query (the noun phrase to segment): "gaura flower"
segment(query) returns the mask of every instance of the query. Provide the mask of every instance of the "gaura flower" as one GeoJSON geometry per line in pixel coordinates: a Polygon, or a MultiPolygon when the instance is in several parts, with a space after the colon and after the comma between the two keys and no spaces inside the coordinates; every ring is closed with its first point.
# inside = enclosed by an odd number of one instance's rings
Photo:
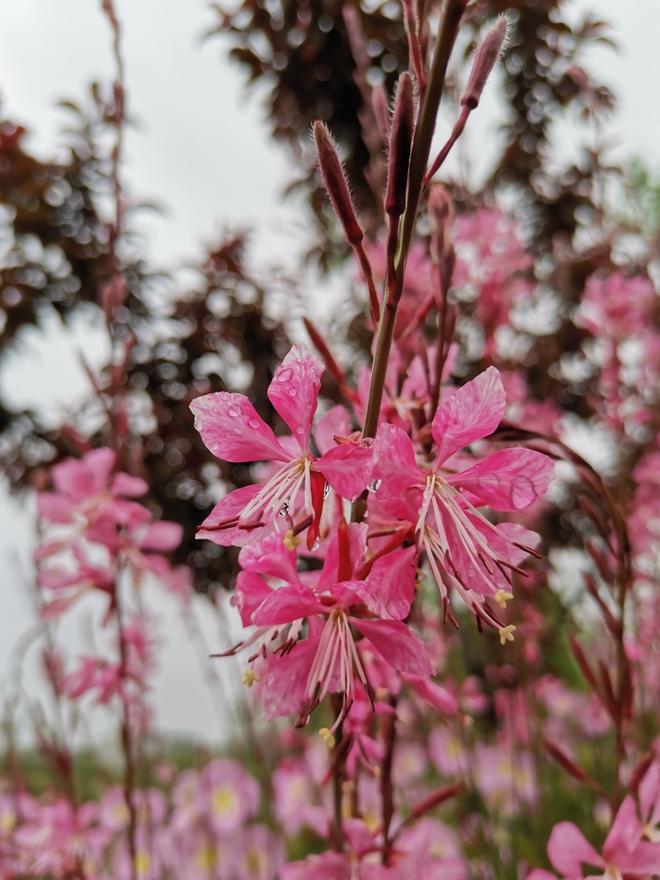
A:
{"type": "MultiPolygon", "coordinates": [[[[660,873],[660,843],[644,840],[644,829],[639,819],[637,808],[633,797],[627,795],[620,807],[600,853],[588,842],[579,828],[571,822],[561,822],[553,828],[548,844],[548,856],[553,866],[565,880],[582,880],[586,877],[598,877],[604,880],[620,880],[637,878],[644,880],[660,873]],[[584,875],[584,865],[596,868],[603,873],[584,875]]],[[[551,873],[537,869],[529,876],[529,880],[556,880],[551,873]]]]}
{"type": "Polygon", "coordinates": [[[511,628],[502,626],[486,602],[490,597],[503,606],[511,596],[511,572],[520,572],[520,563],[532,550],[538,536],[517,523],[492,524],[478,508],[486,506],[502,511],[516,511],[526,508],[546,491],[553,469],[551,458],[539,452],[522,448],[509,448],[490,454],[463,470],[458,470],[457,452],[494,432],[505,413],[505,395],[498,370],[491,367],[450,395],[438,409],[432,423],[435,459],[431,464],[418,464],[413,443],[408,435],[398,427],[386,424],[381,426],[375,443],[373,476],[377,483],[376,500],[390,514],[413,524],[418,548],[424,551],[442,596],[447,614],[449,590],[455,590],[480,620],[499,629],[502,642],[513,637],[511,628]]]}
{"type": "Polygon", "coordinates": [[[300,510],[313,517],[312,527],[308,531],[308,547],[316,542],[327,482],[342,498],[355,499],[366,487],[370,474],[371,450],[369,444],[350,438],[316,456],[311,448],[312,425],[317,406],[323,365],[302,346],[295,345],[276,370],[267,392],[270,401],[291,432],[290,436],[278,437],[259,415],[245,395],[225,392],[211,393],[194,400],[191,405],[196,427],[209,450],[219,458],[231,462],[271,461],[276,464],[275,472],[265,482],[238,489],[224,497],[201,526],[197,537],[206,537],[223,546],[244,544],[264,534],[264,529],[280,528],[283,521],[289,526],[292,514],[300,510]]]}
{"type": "Polygon", "coordinates": [[[275,647],[267,657],[267,672],[261,684],[266,713],[272,716],[298,711],[300,725],[304,724],[313,710],[329,691],[343,694],[343,707],[337,722],[344,717],[355,697],[356,677],[369,692],[369,686],[356,633],[369,643],[370,647],[397,671],[426,677],[434,672],[422,642],[403,621],[409,611],[415,588],[415,547],[402,548],[378,558],[366,575],[360,570],[366,547],[366,525],[342,523],[328,545],[325,562],[314,585],[300,580],[272,589],[266,584],[251,584],[251,597],[242,598],[243,615],[250,605],[255,606],[257,597],[266,595],[251,614],[251,622],[259,628],[270,628],[270,641],[275,647]]]}

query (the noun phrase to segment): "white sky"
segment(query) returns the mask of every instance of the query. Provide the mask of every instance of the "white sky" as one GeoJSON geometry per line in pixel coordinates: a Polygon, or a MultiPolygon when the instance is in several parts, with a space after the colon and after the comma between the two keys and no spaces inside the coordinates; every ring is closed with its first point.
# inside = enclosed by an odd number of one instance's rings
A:
{"type": "MultiPolygon", "coordinates": [[[[129,138],[127,171],[131,188],[143,198],[156,200],[168,208],[163,218],[145,214],[143,228],[148,236],[150,257],[160,266],[170,266],[199,253],[201,243],[212,243],[222,227],[256,226],[255,262],[284,254],[295,238],[294,207],[282,204],[281,189],[294,169],[287,167],[287,154],[269,143],[266,126],[260,122],[258,98],[248,99],[237,69],[228,65],[221,39],[200,44],[201,33],[213,22],[206,0],[117,0],[124,27],[131,110],[140,126],[129,138]]],[[[83,98],[86,84],[93,79],[107,80],[112,71],[107,26],[95,0],[0,0],[0,90],[7,115],[32,129],[35,147],[47,154],[57,145],[56,131],[62,115],[53,107],[59,98],[83,98]]],[[[658,48],[660,44],[660,0],[573,0],[575,16],[592,7],[612,25],[622,51],[618,55],[600,50],[592,53],[592,63],[599,76],[619,94],[619,110],[608,132],[620,156],[640,155],[657,169],[660,121],[658,48]]],[[[82,346],[94,363],[102,363],[103,347],[81,330],[70,335],[53,324],[45,347],[36,333],[28,337],[2,378],[3,390],[15,403],[42,405],[52,410],[73,404],[86,390],[70,343],[82,346]]],[[[165,645],[155,696],[161,730],[194,734],[212,740],[218,736],[218,719],[173,602],[158,600],[165,645]]],[[[34,622],[25,580],[30,574],[32,513],[5,499],[0,508],[0,695],[10,674],[10,655],[19,637],[34,622]]],[[[484,168],[490,154],[481,145],[495,141],[499,110],[493,84],[476,118],[469,125],[466,150],[484,168]]],[[[32,692],[38,693],[36,669],[28,664],[25,681],[32,692]]],[[[218,646],[215,624],[206,612],[205,625],[214,648],[218,646]]],[[[570,128],[559,147],[565,156],[571,155],[570,128]]]]}

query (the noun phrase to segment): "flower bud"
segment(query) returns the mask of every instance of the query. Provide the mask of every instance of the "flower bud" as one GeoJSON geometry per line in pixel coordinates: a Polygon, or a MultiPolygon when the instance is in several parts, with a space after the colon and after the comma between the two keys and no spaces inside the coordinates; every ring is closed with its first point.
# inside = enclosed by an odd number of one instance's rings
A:
{"type": "Polygon", "coordinates": [[[326,125],[322,122],[317,120],[313,126],[313,134],[315,142],[322,181],[336,214],[342,225],[348,242],[354,246],[362,241],[364,234],[357,219],[346,179],[335,145],[326,125]]]}
{"type": "Polygon", "coordinates": [[[477,49],[467,85],[461,99],[461,105],[473,109],[478,106],[485,85],[500,55],[506,39],[508,30],[508,20],[506,16],[501,16],[493,27],[488,32],[477,49]]]}
{"type": "Polygon", "coordinates": [[[386,143],[388,138],[389,126],[388,99],[385,90],[381,83],[372,88],[371,101],[372,107],[378,128],[384,143],[386,143]]]}
{"type": "Polygon", "coordinates": [[[414,101],[413,80],[409,73],[405,72],[399,78],[395,93],[394,109],[390,133],[387,185],[385,204],[386,213],[390,216],[399,217],[405,209],[407,181],[414,126],[414,101]]]}

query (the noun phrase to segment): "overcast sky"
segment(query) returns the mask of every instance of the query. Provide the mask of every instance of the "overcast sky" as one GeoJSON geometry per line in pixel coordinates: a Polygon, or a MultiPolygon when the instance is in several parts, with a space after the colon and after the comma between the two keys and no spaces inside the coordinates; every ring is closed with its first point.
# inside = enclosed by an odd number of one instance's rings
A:
{"type": "MultiPolygon", "coordinates": [[[[285,152],[269,144],[266,127],[260,120],[258,99],[248,99],[238,71],[227,63],[221,39],[201,44],[201,34],[213,22],[206,0],[117,0],[124,29],[131,112],[140,125],[129,137],[127,172],[132,190],[142,197],[156,200],[168,208],[165,216],[145,218],[150,257],[160,265],[171,265],[199,253],[201,244],[214,242],[218,231],[228,225],[256,225],[255,260],[281,254],[293,233],[293,207],[281,204],[281,190],[291,173],[285,152]]],[[[31,128],[35,148],[49,156],[57,144],[57,128],[62,117],[54,103],[63,97],[81,99],[90,80],[110,78],[112,70],[107,27],[96,0],[0,0],[0,92],[7,115],[31,128]]],[[[660,137],[660,63],[660,0],[574,0],[571,12],[576,16],[593,7],[609,22],[620,45],[619,55],[601,50],[592,53],[592,65],[602,79],[619,95],[619,109],[607,132],[621,157],[637,154],[658,170],[660,137]]],[[[217,737],[219,723],[174,603],[159,599],[156,603],[162,616],[163,665],[155,693],[159,723],[163,730],[217,737]]],[[[42,405],[55,413],[87,390],[71,347],[72,337],[53,326],[46,347],[36,334],[29,335],[1,379],[4,393],[15,403],[42,405]]],[[[5,500],[0,507],[0,689],[10,676],[9,657],[20,636],[33,622],[30,598],[22,578],[30,573],[32,511],[5,500]]],[[[487,164],[489,154],[480,147],[496,137],[499,110],[492,86],[477,119],[471,121],[467,139],[467,152],[487,164]]],[[[103,363],[103,346],[73,334],[95,363],[103,363]]],[[[204,620],[210,642],[217,649],[220,636],[207,612],[204,620]]],[[[27,686],[36,689],[36,669],[28,663],[27,686]]],[[[559,147],[570,154],[570,131],[559,147]]],[[[81,639],[74,627],[71,640],[81,639]]]]}

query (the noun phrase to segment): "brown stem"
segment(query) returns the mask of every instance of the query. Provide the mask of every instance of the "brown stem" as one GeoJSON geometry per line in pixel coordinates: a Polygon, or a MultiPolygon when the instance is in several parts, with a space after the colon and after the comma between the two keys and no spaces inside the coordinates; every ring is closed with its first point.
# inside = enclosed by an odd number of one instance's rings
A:
{"type": "Polygon", "coordinates": [[[419,201],[450,55],[455,42],[461,18],[466,5],[464,0],[445,0],[442,11],[440,26],[428,82],[413,139],[407,189],[406,207],[402,219],[398,250],[394,270],[394,283],[386,285],[386,295],[379,325],[363,432],[363,437],[374,437],[377,428],[398,305],[403,288],[406,261],[418,212],[419,201]]]}
{"type": "MultiPolygon", "coordinates": [[[[333,811],[333,827],[332,832],[334,848],[340,852],[344,850],[343,807],[343,788],[345,764],[345,753],[343,747],[343,725],[340,721],[335,732],[335,753],[332,771],[333,811]]],[[[341,711],[341,698],[337,695],[333,695],[333,711],[338,715],[341,711]]]]}
{"type": "MultiPolygon", "coordinates": [[[[132,734],[130,724],[128,701],[123,688],[121,692],[122,716],[120,735],[122,751],[124,758],[124,768],[123,791],[129,818],[127,831],[129,855],[131,864],[130,874],[131,880],[137,880],[137,813],[134,800],[135,782],[135,767],[132,734]]],[[[115,605],[121,672],[120,679],[124,678],[128,671],[128,654],[124,630],[118,576],[115,588],[115,605]]]]}
{"type": "Polygon", "coordinates": [[[428,185],[446,159],[458,139],[464,130],[471,108],[467,106],[463,106],[449,138],[434,161],[430,169],[424,179],[424,185],[428,185]]]}
{"type": "Polygon", "coordinates": [[[394,753],[396,738],[396,713],[397,695],[391,695],[389,703],[393,711],[385,717],[385,752],[381,770],[380,785],[382,816],[382,828],[383,840],[382,861],[383,865],[388,866],[391,858],[390,826],[394,811],[394,802],[392,773],[394,753]]]}

